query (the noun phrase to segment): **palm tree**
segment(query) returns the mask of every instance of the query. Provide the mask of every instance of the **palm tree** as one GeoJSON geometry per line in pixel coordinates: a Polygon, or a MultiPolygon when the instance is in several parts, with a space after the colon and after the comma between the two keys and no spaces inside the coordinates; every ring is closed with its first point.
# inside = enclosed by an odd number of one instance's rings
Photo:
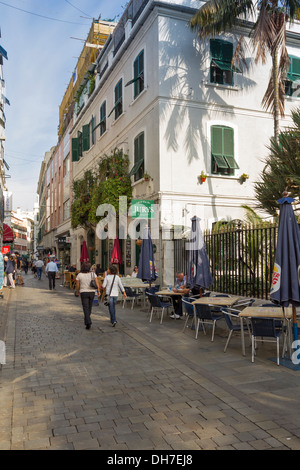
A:
{"type": "MultiPolygon", "coordinates": [[[[264,65],[268,52],[272,57],[272,67],[270,79],[267,89],[262,101],[262,105],[266,110],[270,109],[274,119],[274,138],[278,142],[279,132],[279,115],[284,118],[284,83],[289,65],[289,59],[286,47],[286,25],[298,18],[300,7],[300,0],[215,0],[209,0],[202,5],[190,21],[191,30],[197,31],[200,38],[204,38],[232,31],[234,27],[240,23],[242,18],[252,17],[257,19],[249,36],[256,51],[255,63],[261,60],[264,65]]],[[[246,64],[245,57],[245,36],[240,36],[233,58],[232,66],[241,67],[246,64]]]]}
{"type": "Polygon", "coordinates": [[[276,201],[281,198],[284,190],[288,191],[291,197],[295,198],[299,197],[300,191],[300,109],[292,112],[293,124],[283,132],[280,133],[279,141],[277,143],[274,138],[270,140],[269,150],[270,152],[265,161],[265,166],[260,176],[260,180],[255,183],[254,189],[257,202],[256,207],[260,210],[266,211],[272,216],[276,217],[278,214],[278,205],[276,201]]]}

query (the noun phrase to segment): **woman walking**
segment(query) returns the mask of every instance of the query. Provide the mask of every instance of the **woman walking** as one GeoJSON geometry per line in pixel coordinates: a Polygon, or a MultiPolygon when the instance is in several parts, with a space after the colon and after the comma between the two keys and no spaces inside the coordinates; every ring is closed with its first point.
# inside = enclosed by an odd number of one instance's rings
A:
{"type": "Polygon", "coordinates": [[[90,329],[92,323],[91,318],[91,314],[93,302],[95,294],[95,290],[97,289],[97,294],[99,298],[100,292],[100,286],[99,282],[97,278],[93,272],[91,272],[91,267],[90,263],[83,263],[81,267],[81,271],[76,278],[76,294],[80,293],[84,316],[84,322],[86,326],[86,329],[90,329]],[[91,280],[95,281],[97,288],[91,286],[91,280]]]}
{"type": "Polygon", "coordinates": [[[113,327],[117,324],[116,318],[116,314],[115,307],[117,302],[119,290],[119,287],[122,292],[125,300],[126,296],[125,290],[121,282],[120,278],[117,274],[117,267],[111,264],[108,269],[102,287],[106,288],[106,292],[109,296],[109,306],[110,320],[113,327]]]}

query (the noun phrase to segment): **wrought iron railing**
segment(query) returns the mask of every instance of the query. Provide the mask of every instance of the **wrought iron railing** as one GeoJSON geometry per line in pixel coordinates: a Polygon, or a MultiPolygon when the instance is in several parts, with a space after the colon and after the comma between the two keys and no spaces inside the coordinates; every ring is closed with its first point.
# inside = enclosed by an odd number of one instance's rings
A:
{"type": "MultiPolygon", "coordinates": [[[[277,224],[267,224],[256,226],[246,226],[241,223],[233,226],[229,224],[225,226],[220,227],[218,231],[214,230],[208,230],[203,233],[207,253],[210,261],[211,271],[214,280],[212,288],[215,291],[244,296],[249,296],[257,298],[268,299],[269,295],[275,255],[277,234],[277,224]]],[[[174,241],[174,262],[175,272],[180,271],[187,273],[188,267],[188,256],[189,252],[185,249],[185,244],[188,240],[179,239],[174,241]]]]}

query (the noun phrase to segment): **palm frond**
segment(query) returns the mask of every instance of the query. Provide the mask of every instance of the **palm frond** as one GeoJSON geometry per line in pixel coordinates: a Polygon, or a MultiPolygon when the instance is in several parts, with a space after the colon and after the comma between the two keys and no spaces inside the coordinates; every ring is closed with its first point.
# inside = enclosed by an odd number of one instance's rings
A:
{"type": "Polygon", "coordinates": [[[191,29],[198,32],[199,37],[203,38],[209,36],[219,34],[226,31],[230,31],[238,18],[242,16],[246,17],[247,14],[253,12],[253,4],[252,0],[209,0],[201,6],[194,16],[190,20],[190,25],[191,29]]]}

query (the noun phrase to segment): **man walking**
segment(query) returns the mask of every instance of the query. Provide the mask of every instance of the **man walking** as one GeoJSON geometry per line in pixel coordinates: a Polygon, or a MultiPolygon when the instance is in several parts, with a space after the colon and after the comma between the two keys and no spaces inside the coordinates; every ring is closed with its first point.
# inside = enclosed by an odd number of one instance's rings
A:
{"type": "Polygon", "coordinates": [[[10,285],[9,287],[11,288],[15,288],[15,283],[13,277],[13,273],[15,272],[15,268],[12,255],[10,255],[6,266],[5,272],[8,278],[10,285]]]}
{"type": "Polygon", "coordinates": [[[35,266],[37,270],[37,277],[40,281],[41,279],[42,273],[42,269],[44,265],[44,263],[40,257],[39,258],[35,263],[35,266]]]}
{"type": "Polygon", "coordinates": [[[50,260],[46,267],[46,273],[48,274],[49,286],[49,290],[55,289],[55,282],[56,274],[58,271],[57,265],[53,260],[50,260]]]}

